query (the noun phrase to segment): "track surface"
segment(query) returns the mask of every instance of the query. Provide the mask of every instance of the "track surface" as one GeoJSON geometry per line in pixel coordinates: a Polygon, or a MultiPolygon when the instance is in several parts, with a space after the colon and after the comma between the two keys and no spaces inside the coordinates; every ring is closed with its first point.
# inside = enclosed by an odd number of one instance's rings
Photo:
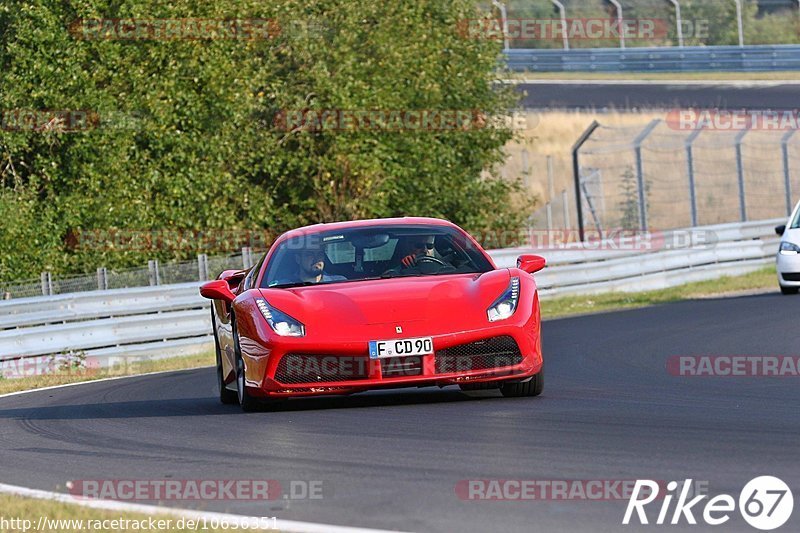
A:
{"type": "MultiPolygon", "coordinates": [[[[652,531],[658,527],[621,527],[626,501],[495,502],[459,500],[453,487],[461,479],[707,479],[711,494],[728,493],[737,497],[745,482],[758,475],[778,475],[795,490],[795,516],[782,530],[798,531],[799,513],[800,383],[797,378],[678,378],[666,374],[665,359],[675,354],[798,354],[797,322],[800,298],[769,295],[684,302],[645,309],[544,322],[548,379],[543,397],[505,400],[489,392],[471,396],[448,388],[362,394],[346,398],[295,400],[276,411],[246,414],[217,402],[212,369],[188,371],[34,393],[0,400],[0,482],[58,491],[71,479],[242,479],[323,480],[325,499],[309,501],[168,503],[172,505],[332,524],[419,531],[652,531]]],[[[738,515],[717,531],[754,531],[738,515]]]]}
{"type": "Polygon", "coordinates": [[[674,85],[658,83],[648,84],[615,84],[611,82],[590,84],[568,83],[519,84],[517,89],[528,93],[523,100],[524,107],[537,109],[550,108],[589,109],[601,109],[608,108],[621,110],[638,109],[707,108],[761,110],[768,108],[772,110],[796,110],[800,101],[800,85],[794,84],[767,86],[714,85],[712,81],[707,85],[674,85]]]}

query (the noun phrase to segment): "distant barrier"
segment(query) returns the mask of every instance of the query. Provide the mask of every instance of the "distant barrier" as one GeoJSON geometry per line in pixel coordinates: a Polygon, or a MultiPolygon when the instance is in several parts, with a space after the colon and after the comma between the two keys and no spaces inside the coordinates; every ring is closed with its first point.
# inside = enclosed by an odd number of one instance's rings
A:
{"type": "Polygon", "coordinates": [[[510,49],[506,51],[508,68],[515,71],[552,72],[677,72],[685,71],[700,72],[722,71],[753,72],[800,70],[800,45],[755,45],[742,47],[736,46],[632,48],[569,49],[510,49]]]}
{"type": "MultiPolygon", "coordinates": [[[[212,344],[209,303],[198,295],[199,282],[24,298],[0,302],[0,362],[68,352],[78,352],[102,360],[124,355],[151,358],[190,353],[211,348],[212,344]]],[[[772,262],[777,249],[774,227],[785,219],[776,219],[754,222],[728,224],[684,230],[714,236],[714,240],[703,245],[655,250],[585,250],[569,244],[565,249],[503,249],[490,252],[499,268],[513,266],[522,253],[538,253],[548,258],[549,267],[535,276],[543,299],[568,294],[583,294],[613,291],[636,291],[663,288],[689,282],[745,273],[758,269],[772,262]]],[[[670,240],[671,234],[664,234],[665,239],[670,240]]]]}

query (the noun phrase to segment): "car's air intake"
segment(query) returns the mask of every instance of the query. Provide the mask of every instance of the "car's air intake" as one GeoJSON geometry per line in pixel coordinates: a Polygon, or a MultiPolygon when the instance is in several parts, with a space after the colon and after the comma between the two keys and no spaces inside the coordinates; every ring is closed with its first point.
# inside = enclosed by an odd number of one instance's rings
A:
{"type": "Polygon", "coordinates": [[[446,374],[477,370],[492,369],[517,365],[522,362],[523,358],[516,341],[510,336],[502,336],[460,345],[437,351],[435,355],[435,366],[437,374],[446,374]]]}

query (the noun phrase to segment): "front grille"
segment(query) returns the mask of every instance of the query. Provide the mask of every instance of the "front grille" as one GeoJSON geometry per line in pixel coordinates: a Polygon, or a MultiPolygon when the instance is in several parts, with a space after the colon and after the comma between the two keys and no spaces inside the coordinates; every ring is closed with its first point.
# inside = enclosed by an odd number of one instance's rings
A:
{"type": "Polygon", "coordinates": [[[800,273],[782,273],[782,276],[785,281],[800,282],[800,273]]]}
{"type": "Polygon", "coordinates": [[[329,355],[318,354],[285,354],[279,363],[274,378],[281,383],[288,384],[320,383],[366,379],[369,371],[369,361],[367,357],[329,355]]]}
{"type": "Polygon", "coordinates": [[[523,358],[516,341],[510,336],[501,336],[493,338],[460,345],[437,351],[435,355],[435,366],[437,374],[451,373],[498,368],[517,365],[522,362],[523,358]]]}
{"type": "Polygon", "coordinates": [[[392,357],[381,359],[381,365],[382,377],[416,376],[422,374],[422,357],[416,356],[408,357],[392,357]]]}

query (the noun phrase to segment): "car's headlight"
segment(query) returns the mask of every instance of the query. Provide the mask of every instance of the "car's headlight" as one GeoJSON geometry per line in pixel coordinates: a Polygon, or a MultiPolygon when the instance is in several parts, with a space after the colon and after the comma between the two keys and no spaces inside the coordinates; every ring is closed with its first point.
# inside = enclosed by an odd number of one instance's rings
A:
{"type": "Polygon", "coordinates": [[[795,255],[800,253],[800,246],[786,241],[782,241],[780,245],[779,253],[786,255],[795,255]]]}
{"type": "Polygon", "coordinates": [[[285,313],[271,306],[264,299],[257,299],[256,302],[259,309],[266,320],[275,333],[282,336],[301,337],[305,336],[305,328],[303,324],[285,313]]]}
{"type": "Polygon", "coordinates": [[[520,282],[519,277],[512,277],[508,287],[492,305],[487,311],[488,320],[491,322],[507,319],[513,315],[517,307],[519,298],[519,290],[520,282]]]}

